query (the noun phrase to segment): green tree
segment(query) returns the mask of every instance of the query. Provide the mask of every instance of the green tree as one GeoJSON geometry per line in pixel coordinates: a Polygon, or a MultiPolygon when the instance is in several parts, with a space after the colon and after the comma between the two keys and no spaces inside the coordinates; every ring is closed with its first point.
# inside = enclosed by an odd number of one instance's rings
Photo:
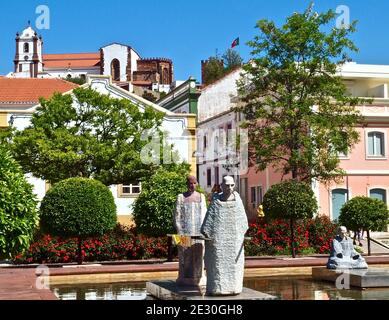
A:
{"type": "Polygon", "coordinates": [[[174,233],[173,218],[173,213],[178,194],[187,191],[186,178],[189,172],[189,166],[185,164],[171,167],[169,171],[165,169],[160,169],[148,180],[142,184],[142,192],[136,200],[133,209],[133,215],[136,226],[138,232],[153,237],[165,236],[169,233],[174,233]]]}
{"type": "Polygon", "coordinates": [[[312,12],[312,5],[303,13],[295,13],[288,17],[284,25],[277,27],[273,21],[259,20],[256,27],[261,31],[248,45],[252,48],[250,62],[243,66],[245,75],[237,82],[243,103],[236,110],[243,113],[247,119],[242,126],[247,129],[254,152],[250,156],[260,171],[271,165],[284,174],[291,174],[292,178],[309,181],[313,178],[323,181],[330,180],[345,174],[339,167],[338,152],[346,152],[360,138],[354,127],[362,118],[354,106],[364,102],[363,100],[349,95],[341,78],[337,73],[338,68],[349,60],[348,53],[358,50],[349,37],[355,30],[356,22],[352,22],[349,29],[335,27],[335,12],[331,11],[320,13],[312,12]]]}
{"type": "Polygon", "coordinates": [[[284,219],[289,220],[291,234],[290,245],[293,258],[296,256],[295,250],[294,231],[295,220],[312,218],[314,213],[316,212],[318,208],[316,198],[310,185],[303,182],[299,182],[294,180],[288,180],[272,186],[270,188],[266,193],[263,200],[263,209],[265,214],[265,218],[274,219],[284,219]]]}
{"type": "Polygon", "coordinates": [[[55,236],[68,237],[78,237],[78,263],[82,264],[83,257],[82,252],[82,240],[86,237],[101,235],[115,227],[117,222],[116,207],[114,199],[112,194],[108,187],[96,180],[85,178],[70,178],[57,183],[47,192],[41,204],[40,209],[41,215],[40,226],[42,231],[55,236]]]}
{"type": "Polygon", "coordinates": [[[151,92],[144,90],[142,97],[147,100],[153,102],[155,102],[157,99],[158,98],[154,96],[151,92]]]}
{"type": "Polygon", "coordinates": [[[223,77],[225,71],[224,70],[223,61],[221,60],[217,57],[210,57],[206,62],[204,67],[203,74],[203,83],[206,85],[210,84],[223,77]]]}
{"type": "Polygon", "coordinates": [[[237,67],[242,65],[243,60],[237,51],[236,51],[232,49],[228,49],[223,55],[222,57],[224,64],[225,68],[225,72],[227,72],[237,67]]]}
{"type": "MultiPolygon", "coordinates": [[[[147,106],[143,112],[139,110],[139,107],[124,99],[116,99],[100,94],[89,88],[75,88],[72,95],[55,94],[50,100],[41,99],[41,105],[32,116],[31,125],[22,131],[18,131],[14,134],[11,147],[15,158],[22,166],[25,172],[31,172],[35,176],[53,183],[69,178],[78,176],[94,178],[108,185],[137,180],[150,176],[159,165],[151,161],[145,162],[140,152],[150,141],[150,138],[144,138],[143,133],[158,133],[164,114],[147,106]]],[[[162,153],[154,155],[160,157],[162,153]]]]}
{"type": "Polygon", "coordinates": [[[208,58],[204,64],[203,77],[203,83],[207,85],[212,83],[221,78],[227,73],[238,66],[241,66],[243,60],[240,56],[239,53],[232,49],[228,49],[222,56],[220,59],[218,55],[208,58]]]}
{"type": "Polygon", "coordinates": [[[339,218],[339,224],[346,226],[350,230],[357,231],[361,229],[367,232],[368,244],[368,255],[371,255],[370,242],[370,231],[386,231],[387,225],[389,222],[389,217],[387,205],[383,201],[363,196],[359,196],[351,199],[342,206],[339,218]]]}
{"type": "Polygon", "coordinates": [[[34,232],[37,228],[38,222],[38,218],[37,201],[33,192],[33,188],[27,181],[19,165],[3,147],[0,147],[0,258],[8,258],[27,249],[33,237],[34,232]]]}
{"type": "Polygon", "coordinates": [[[63,78],[63,80],[74,83],[80,85],[82,85],[86,83],[86,78],[78,77],[65,77],[67,78],[63,78]]]}

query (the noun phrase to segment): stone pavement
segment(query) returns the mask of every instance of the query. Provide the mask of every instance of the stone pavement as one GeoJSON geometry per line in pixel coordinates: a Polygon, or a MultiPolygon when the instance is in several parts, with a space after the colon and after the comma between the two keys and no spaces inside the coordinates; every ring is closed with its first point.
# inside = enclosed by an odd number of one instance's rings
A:
{"type": "MultiPolygon", "coordinates": [[[[154,277],[154,280],[162,279],[164,274],[170,273],[169,277],[175,276],[178,269],[178,262],[161,263],[152,263],[148,264],[144,262],[137,264],[133,263],[129,264],[103,264],[99,266],[68,267],[64,268],[60,267],[50,267],[50,276],[54,277],[69,276],[73,276],[72,279],[79,275],[94,275],[98,278],[99,274],[120,275],[128,274],[137,275],[147,275],[149,279],[154,277]]],[[[47,289],[37,289],[35,284],[37,279],[34,267],[0,267],[0,300],[50,300],[57,299],[53,292],[47,289]]],[[[276,274],[274,270],[282,271],[287,269],[294,270],[306,269],[315,266],[324,266],[328,260],[328,255],[317,255],[319,256],[299,257],[294,259],[289,257],[247,257],[245,263],[245,273],[257,274],[262,276],[276,274]]],[[[366,260],[369,265],[388,265],[389,269],[389,255],[376,255],[369,257],[365,256],[366,260]]]]}
{"type": "Polygon", "coordinates": [[[36,289],[36,282],[37,278],[35,274],[35,268],[0,268],[0,300],[57,300],[57,299],[53,292],[47,289],[36,289]]]}
{"type": "MultiPolygon", "coordinates": [[[[389,233],[385,232],[372,232],[371,235],[372,240],[370,241],[371,253],[372,255],[379,254],[389,254],[389,245],[381,241],[388,241],[389,239],[389,233]],[[378,243],[382,243],[385,245],[383,246],[378,243]]],[[[363,253],[367,254],[368,250],[368,243],[367,238],[365,232],[365,236],[360,242],[362,245],[360,248],[362,249],[363,253]]],[[[356,245],[358,245],[359,241],[356,241],[356,245]]]]}

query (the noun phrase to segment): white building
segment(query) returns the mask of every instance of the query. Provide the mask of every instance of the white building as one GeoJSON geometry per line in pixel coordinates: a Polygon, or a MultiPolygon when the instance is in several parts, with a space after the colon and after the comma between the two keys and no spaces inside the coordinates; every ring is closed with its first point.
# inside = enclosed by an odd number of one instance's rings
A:
{"type": "Polygon", "coordinates": [[[117,43],[112,43],[100,48],[98,52],[82,53],[74,53],[44,54],[42,37],[38,35],[29,25],[21,34],[16,33],[16,49],[14,61],[14,70],[6,75],[7,77],[20,78],[61,78],[65,79],[76,78],[81,78],[85,80],[87,75],[109,75],[117,85],[129,91],[133,92],[133,85],[145,89],[161,92],[169,92],[170,86],[173,82],[173,64],[170,59],[162,58],[142,58],[138,52],[128,45],[117,43]]]}
{"type": "Polygon", "coordinates": [[[238,114],[232,110],[236,105],[237,90],[236,81],[240,78],[241,68],[238,68],[213,83],[208,85],[201,90],[201,94],[198,99],[197,107],[198,113],[198,139],[197,150],[200,157],[198,160],[198,176],[200,185],[209,193],[213,186],[222,182],[223,176],[228,175],[234,176],[237,190],[241,189],[239,182],[239,173],[237,169],[233,164],[233,159],[227,157],[228,134],[239,131],[239,123],[238,114]]]}
{"type": "MultiPolygon", "coordinates": [[[[148,105],[165,114],[162,125],[162,130],[167,133],[169,142],[174,145],[174,150],[178,151],[180,157],[180,161],[185,161],[190,164],[192,170],[191,174],[195,174],[196,166],[196,159],[193,153],[196,146],[196,140],[195,136],[196,128],[196,114],[176,114],[150,102],[113,84],[109,76],[94,75],[87,77],[87,82],[84,86],[89,86],[93,89],[102,94],[109,94],[111,98],[126,99],[138,106],[142,111],[148,105]]],[[[5,101],[1,102],[1,94],[2,90],[0,88],[0,127],[4,127],[11,123],[20,130],[29,125],[31,116],[39,104],[25,101],[9,103],[5,101]]],[[[114,185],[110,187],[114,197],[117,206],[118,220],[123,223],[129,223],[131,220],[131,205],[141,191],[141,185],[137,183],[127,185],[114,185]]],[[[68,82],[57,79],[14,79],[0,78],[0,82],[27,82],[26,91],[31,92],[31,88],[39,86],[42,87],[44,83],[52,81],[63,83],[68,82]],[[30,86],[33,81],[34,85],[30,86]]],[[[34,186],[34,190],[40,200],[42,199],[48,187],[45,181],[29,176],[29,180],[34,186]]],[[[6,89],[3,90],[4,96],[16,94],[18,98],[20,95],[20,87],[19,90],[15,90],[8,94],[6,89]]],[[[55,87],[51,92],[51,94],[55,91],[65,92],[67,88],[59,89],[57,83],[55,87]]],[[[67,93],[71,93],[72,87],[69,88],[67,93]]],[[[25,97],[24,100],[31,100],[31,98],[25,97]]]]}
{"type": "Polygon", "coordinates": [[[15,67],[14,70],[15,77],[23,77],[21,78],[36,77],[40,73],[42,73],[43,69],[42,50],[43,42],[41,37],[38,37],[37,33],[29,25],[21,34],[17,33],[16,36],[16,50],[14,62],[15,67]]]}

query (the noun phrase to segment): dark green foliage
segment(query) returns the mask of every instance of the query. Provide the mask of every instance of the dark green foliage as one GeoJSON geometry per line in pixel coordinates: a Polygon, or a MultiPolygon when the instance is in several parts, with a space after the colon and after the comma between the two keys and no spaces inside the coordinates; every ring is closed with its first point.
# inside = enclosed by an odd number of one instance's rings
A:
{"type": "MultiPolygon", "coordinates": [[[[82,245],[83,260],[91,262],[102,261],[132,260],[160,258],[166,258],[167,254],[167,237],[155,238],[146,237],[136,234],[135,230],[118,224],[114,229],[101,236],[84,239],[82,245]]],[[[60,237],[54,237],[50,235],[39,235],[27,251],[14,257],[13,261],[18,264],[37,263],[41,264],[50,263],[68,263],[77,261],[78,238],[70,238],[64,239],[60,237]]]]}
{"type": "MultiPolygon", "coordinates": [[[[267,221],[262,218],[255,223],[249,224],[249,229],[247,233],[251,240],[245,242],[245,253],[252,256],[263,255],[283,255],[290,251],[290,243],[291,233],[289,221],[281,219],[274,219],[267,221]]],[[[332,242],[337,226],[334,222],[330,221],[328,217],[324,216],[318,216],[313,219],[300,220],[295,223],[295,250],[297,254],[311,254],[315,253],[324,254],[329,254],[332,242]]]]}
{"type": "Polygon", "coordinates": [[[242,65],[243,60],[237,51],[236,51],[232,49],[228,49],[222,56],[225,68],[225,72],[227,72],[242,65]]]}
{"type": "Polygon", "coordinates": [[[116,213],[116,207],[113,196],[109,188],[98,181],[86,178],[71,178],[66,180],[56,183],[46,194],[41,204],[41,228],[43,232],[64,237],[84,237],[96,235],[102,235],[107,231],[115,227],[117,218],[116,213]]]}
{"type": "Polygon", "coordinates": [[[313,214],[317,211],[317,202],[311,187],[307,183],[290,180],[273,185],[265,194],[263,202],[263,208],[266,219],[286,219],[290,221],[290,245],[292,252],[292,256],[295,257],[296,253],[295,251],[299,244],[296,241],[294,230],[295,220],[312,218],[313,214]]]}
{"type": "Polygon", "coordinates": [[[173,212],[175,209],[175,205],[178,194],[187,191],[186,178],[189,172],[186,167],[178,166],[175,170],[168,171],[164,169],[160,169],[148,180],[142,183],[142,191],[139,197],[137,198],[133,208],[133,215],[137,230],[140,233],[149,236],[165,236],[170,233],[175,233],[173,222],[173,212]]]}
{"type": "Polygon", "coordinates": [[[224,70],[223,61],[219,59],[216,57],[210,57],[207,61],[205,66],[204,68],[203,79],[202,79],[204,84],[207,85],[212,83],[221,78],[224,74],[224,70]]]}
{"type": "Polygon", "coordinates": [[[159,96],[159,100],[160,99],[164,98],[167,94],[166,92],[162,91],[161,91],[159,96]]]}
{"type": "Polygon", "coordinates": [[[383,201],[363,196],[359,196],[351,199],[343,205],[340,212],[339,221],[340,224],[345,226],[350,230],[357,230],[362,229],[366,231],[385,231],[389,220],[388,210],[387,206],[383,201]]]}
{"type": "Polygon", "coordinates": [[[146,163],[142,161],[140,151],[150,142],[141,135],[145,133],[158,134],[164,114],[156,111],[151,107],[146,107],[143,113],[136,105],[125,99],[115,99],[97,92],[89,88],[77,88],[73,90],[74,99],[79,105],[73,103],[72,95],[55,94],[50,100],[41,99],[41,105],[32,116],[31,125],[22,131],[16,132],[13,138],[12,149],[15,158],[22,166],[25,172],[31,172],[37,177],[53,183],[72,177],[86,177],[96,179],[107,185],[118,184],[128,181],[138,180],[150,176],[157,167],[156,162],[146,163]]]}
{"type": "Polygon", "coordinates": [[[154,102],[157,100],[157,97],[152,94],[151,92],[145,91],[144,91],[142,95],[143,98],[149,101],[154,102]]]}
{"type": "Polygon", "coordinates": [[[0,258],[9,258],[14,255],[27,249],[32,239],[38,224],[38,218],[37,201],[33,192],[33,188],[27,181],[19,165],[3,147],[0,147],[0,258]]]}
{"type": "Polygon", "coordinates": [[[293,179],[304,180],[309,183],[314,178],[323,181],[330,181],[343,175],[344,171],[339,168],[339,152],[347,152],[359,139],[359,135],[354,126],[363,120],[355,106],[367,101],[350,96],[342,79],[337,72],[340,67],[349,60],[348,53],[358,50],[349,37],[355,30],[356,22],[352,22],[349,28],[335,28],[336,13],[332,10],[322,13],[313,12],[312,4],[304,13],[295,13],[287,17],[285,25],[277,26],[273,21],[261,20],[256,24],[260,32],[247,44],[252,48],[250,63],[243,65],[244,75],[238,85],[242,101],[241,107],[237,107],[235,111],[244,113],[246,120],[241,126],[247,128],[251,144],[254,149],[250,157],[260,171],[271,165],[284,174],[290,174],[293,179]]]}
{"type": "Polygon", "coordinates": [[[271,186],[264,196],[263,203],[263,208],[266,218],[275,219],[279,218],[282,219],[294,219],[292,220],[311,218],[318,208],[316,199],[311,187],[307,184],[303,182],[299,182],[292,180],[288,180],[271,186]]]}
{"type": "Polygon", "coordinates": [[[229,49],[222,55],[222,60],[217,56],[209,57],[204,68],[203,83],[206,85],[210,84],[221,78],[229,72],[234,69],[242,65],[243,60],[237,51],[229,49]]]}
{"type": "Polygon", "coordinates": [[[63,78],[63,80],[74,83],[80,85],[82,85],[86,83],[86,78],[76,77],[72,78],[74,77],[66,77],[68,78],[63,78]]]}

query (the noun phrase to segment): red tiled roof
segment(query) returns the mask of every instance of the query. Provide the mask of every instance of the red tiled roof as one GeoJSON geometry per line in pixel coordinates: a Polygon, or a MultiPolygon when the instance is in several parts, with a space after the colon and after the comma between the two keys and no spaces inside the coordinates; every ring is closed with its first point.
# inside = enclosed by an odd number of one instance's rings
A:
{"type": "Polygon", "coordinates": [[[44,54],[43,57],[44,68],[72,68],[91,67],[95,67],[100,65],[100,53],[75,53],[73,54],[44,54]]]}
{"type": "Polygon", "coordinates": [[[38,103],[40,97],[49,98],[56,92],[63,93],[78,87],[78,85],[61,79],[49,79],[27,78],[0,78],[0,103],[38,103]]]}

